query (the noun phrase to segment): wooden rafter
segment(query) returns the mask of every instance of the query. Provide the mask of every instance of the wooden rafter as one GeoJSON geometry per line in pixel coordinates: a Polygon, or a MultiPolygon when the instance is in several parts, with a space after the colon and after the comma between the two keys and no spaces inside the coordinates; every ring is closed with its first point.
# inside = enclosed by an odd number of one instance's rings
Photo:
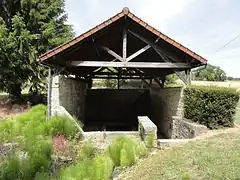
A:
{"type": "Polygon", "coordinates": [[[102,46],[103,51],[104,50],[111,55],[120,61],[122,61],[123,63],[124,59],[122,57],[112,50],[105,46],[102,46]]]}
{"type": "Polygon", "coordinates": [[[152,47],[159,55],[165,62],[164,56],[163,58],[163,54],[165,54],[175,61],[177,62],[180,60],[176,58],[169,54],[166,54],[166,52],[164,52],[154,43],[149,40],[148,40],[140,35],[130,30],[128,30],[130,33],[136,37],[152,47]]]}
{"type": "Polygon", "coordinates": [[[149,45],[148,45],[144,47],[131,55],[126,59],[127,62],[133,59],[141,54],[150,48],[152,47],[149,45]]]}
{"type": "MultiPolygon", "coordinates": [[[[172,56],[168,54],[169,55],[166,55],[166,52],[164,52],[154,43],[153,43],[145,38],[130,30],[129,31],[130,33],[139,39],[151,46],[157,53],[165,62],[172,62],[167,56],[170,56],[170,58],[177,62],[179,61],[179,60],[172,56]]],[[[189,84],[189,81],[187,73],[184,74],[184,73],[177,71],[175,71],[175,73],[185,84],[189,84]]]]}

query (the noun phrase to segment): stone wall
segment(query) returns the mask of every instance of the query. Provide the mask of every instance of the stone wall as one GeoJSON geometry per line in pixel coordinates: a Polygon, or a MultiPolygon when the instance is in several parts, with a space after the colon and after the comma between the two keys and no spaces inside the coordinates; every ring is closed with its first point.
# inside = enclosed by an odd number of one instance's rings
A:
{"type": "Polygon", "coordinates": [[[53,111],[54,113],[54,108],[59,107],[57,106],[62,106],[72,115],[74,115],[81,120],[84,118],[85,99],[85,95],[87,87],[87,85],[85,82],[71,78],[68,78],[64,76],[54,76],[52,80],[51,104],[52,113],[53,111]]]}
{"type": "Polygon", "coordinates": [[[183,88],[181,87],[174,87],[170,88],[151,88],[150,93],[151,100],[152,106],[152,110],[150,119],[157,125],[158,129],[158,136],[160,137],[167,138],[171,138],[172,130],[172,116],[183,116],[183,88]]]}
{"type": "Polygon", "coordinates": [[[173,116],[173,128],[171,138],[174,139],[184,139],[193,138],[208,131],[208,128],[206,126],[198,124],[199,123],[192,122],[192,121],[181,117],[175,116],[173,116]]]}

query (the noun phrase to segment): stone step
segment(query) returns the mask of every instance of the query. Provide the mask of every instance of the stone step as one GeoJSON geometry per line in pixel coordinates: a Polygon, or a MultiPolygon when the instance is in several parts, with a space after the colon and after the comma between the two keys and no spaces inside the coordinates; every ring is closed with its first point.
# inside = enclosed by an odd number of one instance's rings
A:
{"type": "Polygon", "coordinates": [[[157,142],[158,147],[168,147],[177,145],[186,143],[193,140],[194,139],[158,139],[157,142]]]}

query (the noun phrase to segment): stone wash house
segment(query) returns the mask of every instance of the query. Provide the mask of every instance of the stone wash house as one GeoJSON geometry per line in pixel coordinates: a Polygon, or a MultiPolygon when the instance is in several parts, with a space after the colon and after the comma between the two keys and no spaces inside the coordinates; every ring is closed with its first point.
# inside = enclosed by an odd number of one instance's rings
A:
{"type": "Polygon", "coordinates": [[[182,117],[182,105],[181,101],[182,93],[182,88],[168,88],[164,87],[165,79],[167,75],[176,73],[185,84],[190,84],[190,75],[191,69],[199,66],[206,65],[207,60],[172,39],[154,28],[130,12],[128,8],[124,8],[121,12],[72,40],[44,54],[40,57],[41,64],[49,67],[49,87],[48,94],[49,116],[55,112],[65,111],[81,120],[84,124],[84,131],[99,131],[103,130],[112,131],[130,131],[137,130],[139,117],[144,117],[156,125],[159,137],[171,138],[173,131],[173,124],[174,116],[182,117]],[[117,87],[113,89],[93,88],[93,79],[115,79],[117,83],[117,87]],[[135,88],[121,88],[121,79],[129,82],[140,81],[145,85],[135,88]]]}

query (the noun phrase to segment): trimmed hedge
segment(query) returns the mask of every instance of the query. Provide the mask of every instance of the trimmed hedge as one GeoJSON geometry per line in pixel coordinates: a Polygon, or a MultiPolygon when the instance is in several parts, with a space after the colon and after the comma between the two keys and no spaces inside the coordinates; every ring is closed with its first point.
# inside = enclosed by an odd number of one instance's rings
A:
{"type": "Polygon", "coordinates": [[[185,118],[190,119],[201,124],[205,125],[211,129],[216,129],[222,127],[232,127],[234,124],[234,116],[239,98],[239,93],[234,89],[221,87],[205,86],[190,86],[184,90],[184,114],[185,118]]]}

